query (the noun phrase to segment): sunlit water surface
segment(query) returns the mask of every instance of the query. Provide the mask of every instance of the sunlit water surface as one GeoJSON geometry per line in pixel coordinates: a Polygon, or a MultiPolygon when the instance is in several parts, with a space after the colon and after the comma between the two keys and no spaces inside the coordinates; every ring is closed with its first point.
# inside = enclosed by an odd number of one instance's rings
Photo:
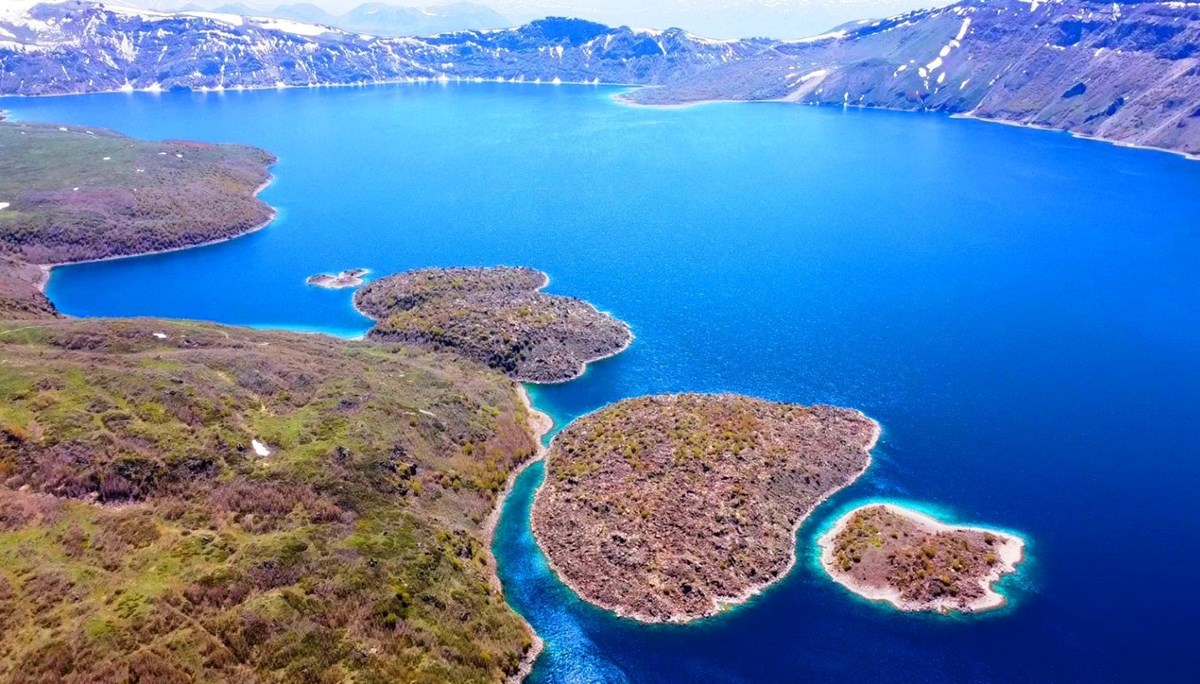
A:
{"type": "Polygon", "coordinates": [[[522,475],[505,509],[494,547],[509,600],[547,642],[531,678],[536,682],[1031,681],[1139,681],[1188,679],[1197,669],[1200,454],[1193,440],[1200,409],[1200,164],[1162,153],[1121,149],[1064,135],[923,115],[766,105],[718,105],[666,111],[622,107],[597,88],[472,85],[209,94],[109,95],[4,101],[19,118],[114,128],[135,136],[252,143],[277,153],[276,182],[261,195],[281,216],[266,230],[219,246],[57,270],[48,292],[62,311],[79,316],[172,316],[356,335],[369,325],[351,309],[350,294],[305,287],[308,274],[364,266],[382,274],[423,266],[524,264],[550,272],[553,292],[582,296],[631,323],[638,339],[627,353],[595,366],[578,382],[536,390],[535,401],[562,423],[620,398],[662,391],[737,391],[776,400],[835,403],[860,408],[884,424],[885,437],[865,478],[820,508],[799,532],[796,570],[750,604],[696,625],[652,627],[621,620],[579,601],[550,574],[529,533],[528,510],[544,469],[537,464],[522,475]],[[1011,603],[993,614],[954,618],[908,615],[857,599],[824,576],[815,563],[814,540],[839,512],[870,498],[922,502],[947,519],[991,524],[1020,533],[1031,541],[1031,560],[1003,587],[1011,603]]]}

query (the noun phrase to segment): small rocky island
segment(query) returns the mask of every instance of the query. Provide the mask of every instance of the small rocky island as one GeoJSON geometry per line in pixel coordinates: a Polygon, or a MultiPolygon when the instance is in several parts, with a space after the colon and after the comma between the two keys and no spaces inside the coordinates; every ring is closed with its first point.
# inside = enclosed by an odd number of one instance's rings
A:
{"type": "Polygon", "coordinates": [[[363,277],[369,273],[369,269],[361,268],[356,268],[343,271],[337,274],[319,274],[308,277],[305,282],[311,286],[329,289],[341,289],[359,287],[364,283],[363,277]]]}
{"type": "Polygon", "coordinates": [[[834,527],[819,540],[822,565],[835,580],[865,598],[886,601],[905,611],[976,612],[1001,607],[1006,601],[992,586],[1003,576],[1013,572],[1023,558],[1024,542],[1019,537],[992,530],[948,525],[928,516],[891,504],[874,504],[855,509],[838,520],[834,527]]]}
{"type": "Polygon", "coordinates": [[[356,293],[355,306],[378,323],[368,334],[368,340],[413,344],[434,349],[452,351],[501,371],[517,380],[540,383],[566,382],[582,374],[587,364],[620,353],[633,341],[629,326],[582,300],[539,292],[549,281],[547,274],[528,268],[498,267],[490,268],[439,268],[416,270],[374,281],[356,293]]]}
{"type": "Polygon", "coordinates": [[[742,396],[685,394],[628,399],[575,421],[554,439],[547,456],[547,476],[532,510],[532,529],[558,576],[584,598],[618,614],[648,622],[683,622],[715,614],[725,606],[742,601],[785,574],[795,561],[795,531],[816,505],[855,480],[869,465],[871,451],[880,433],[879,425],[858,411],[835,407],[782,404],[742,396]]]}

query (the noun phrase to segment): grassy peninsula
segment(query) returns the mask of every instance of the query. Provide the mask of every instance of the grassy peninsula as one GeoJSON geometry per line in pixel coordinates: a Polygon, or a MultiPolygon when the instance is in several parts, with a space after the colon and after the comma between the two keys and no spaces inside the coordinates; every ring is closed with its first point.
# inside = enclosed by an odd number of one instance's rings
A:
{"type": "Polygon", "coordinates": [[[272,209],[254,196],[269,179],[268,167],[276,161],[271,154],[253,147],[178,141],[155,142],[138,140],[101,129],[0,121],[0,203],[9,205],[0,211],[0,253],[34,264],[53,264],[149,253],[186,247],[238,236],[266,224],[273,217],[272,209]]]}
{"type": "Polygon", "coordinates": [[[254,197],[274,158],[258,149],[177,142],[149,143],[98,130],[0,123],[0,682],[485,682],[514,677],[534,650],[534,635],[501,598],[487,545],[489,515],[511,472],[537,452],[529,412],[514,382],[467,359],[406,346],[354,343],[316,336],[157,320],[71,320],[60,317],[40,290],[49,264],[160,251],[236,236],[263,224],[273,212],[254,197]]]}
{"type": "Polygon", "coordinates": [[[376,341],[408,343],[435,349],[452,351],[501,371],[518,380],[542,383],[564,382],[580,375],[588,363],[619,353],[633,340],[628,326],[581,300],[539,292],[549,281],[545,274],[526,267],[420,269],[371,282],[357,293],[355,302],[359,309],[378,322],[367,337],[376,341]]]}
{"type": "Polygon", "coordinates": [[[974,612],[1001,607],[1006,599],[992,587],[1002,576],[1014,572],[1023,557],[1024,541],[1017,537],[993,530],[946,525],[928,516],[892,504],[876,504],[858,508],[846,514],[820,540],[822,565],[834,579],[856,593],[870,599],[886,601],[905,611],[974,612]]]}
{"type": "Polygon", "coordinates": [[[470,362],[410,348],[158,320],[80,321],[46,319],[0,325],[0,681],[245,681],[494,681],[516,672],[532,636],[494,587],[483,525],[511,470],[535,453],[525,408],[511,382],[470,362]]]}
{"type": "Polygon", "coordinates": [[[672,395],[625,400],[577,420],[554,439],[547,456],[547,477],[531,512],[533,530],[555,571],[585,599],[623,615],[648,622],[681,622],[714,614],[727,604],[739,602],[785,574],[795,560],[795,530],[817,504],[858,477],[869,464],[869,452],[879,436],[878,424],[857,411],[833,407],[788,405],[735,395],[672,395]]]}
{"type": "Polygon", "coordinates": [[[34,265],[51,265],[165,251],[232,238],[264,226],[275,213],[255,195],[270,179],[268,168],[276,160],[270,153],[251,147],[178,141],[154,142],[137,140],[103,129],[9,122],[0,115],[0,320],[52,314],[53,308],[40,291],[47,275],[34,265]]]}

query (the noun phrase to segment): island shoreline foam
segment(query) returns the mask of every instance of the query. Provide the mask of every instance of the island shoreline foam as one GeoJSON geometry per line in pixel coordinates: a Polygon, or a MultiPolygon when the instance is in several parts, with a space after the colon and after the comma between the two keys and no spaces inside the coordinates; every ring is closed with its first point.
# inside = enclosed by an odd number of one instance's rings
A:
{"type": "MultiPolygon", "coordinates": [[[[585,597],[577,585],[568,580],[554,563],[538,538],[537,529],[533,522],[532,511],[543,489],[544,484],[537,489],[530,510],[529,523],[531,532],[539,551],[558,581],[572,591],[579,600],[602,609],[620,618],[634,621],[643,624],[692,624],[718,616],[726,611],[740,607],[787,577],[795,567],[799,558],[798,547],[798,532],[811,517],[813,512],[828,499],[852,486],[866,473],[873,461],[871,453],[877,445],[882,436],[882,424],[856,409],[847,409],[855,412],[872,423],[874,428],[871,439],[864,448],[866,455],[865,464],[843,486],[820,497],[798,519],[791,529],[792,547],[788,563],[778,574],[766,580],[752,585],[736,596],[714,598],[711,612],[698,617],[671,615],[665,621],[634,612],[623,611],[616,607],[593,601],[585,597]]],[[[604,410],[606,405],[590,413],[604,410]]]]}
{"type": "Polygon", "coordinates": [[[1017,573],[1019,566],[1027,560],[1027,541],[1017,534],[978,525],[960,525],[944,522],[928,514],[890,502],[881,501],[862,504],[843,513],[830,528],[817,538],[818,562],[830,579],[855,595],[873,604],[886,605],[900,612],[923,612],[976,614],[997,610],[1009,603],[1008,597],[996,590],[996,584],[1006,577],[1017,573]],[[1015,543],[1015,556],[1006,543],[1000,551],[998,567],[979,581],[985,595],[962,610],[931,609],[923,604],[906,601],[900,596],[900,591],[892,587],[866,585],[851,578],[836,569],[833,564],[834,541],[855,514],[862,510],[880,506],[894,514],[907,519],[920,527],[937,532],[972,531],[988,533],[1015,543]]]}

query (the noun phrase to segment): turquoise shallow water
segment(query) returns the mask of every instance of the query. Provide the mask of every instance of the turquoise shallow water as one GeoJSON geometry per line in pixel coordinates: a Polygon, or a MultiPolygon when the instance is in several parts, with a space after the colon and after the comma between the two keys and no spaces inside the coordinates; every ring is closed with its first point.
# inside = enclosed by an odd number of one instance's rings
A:
{"type": "Polygon", "coordinates": [[[428,265],[528,264],[552,274],[551,291],[585,297],[630,322],[638,338],[631,349],[567,385],[536,388],[535,401],[561,422],[624,397],[666,391],[738,391],[778,400],[837,403],[862,409],[885,425],[884,438],[865,477],[817,511],[797,536],[802,561],[790,575],[742,608],[689,627],[629,623],[582,603],[550,575],[529,534],[526,512],[543,471],[537,464],[521,476],[502,518],[495,547],[508,598],[548,643],[531,679],[536,682],[829,681],[1187,681],[1200,663],[1193,641],[1200,628],[1193,578],[1200,555],[1200,454],[1192,439],[1200,408],[1200,164],[1162,153],[1122,149],[1063,135],[926,115],[762,105],[721,105],[665,111],[618,107],[603,88],[470,85],[212,94],[115,95],[4,101],[21,118],[111,127],[146,138],[184,137],[258,144],[279,154],[275,183],[262,194],[282,215],[267,230],[221,245],[172,254],[60,269],[48,292],[61,309],[75,315],[156,315],[358,334],[368,326],[350,307],[350,294],[305,287],[310,273],[362,266],[384,273],[428,265]],[[841,510],[879,498],[931,503],[943,517],[1015,530],[1031,541],[1032,561],[1004,588],[1012,603],[995,614],[957,618],[906,615],[856,599],[822,575],[811,562],[812,542],[841,510]]]}

